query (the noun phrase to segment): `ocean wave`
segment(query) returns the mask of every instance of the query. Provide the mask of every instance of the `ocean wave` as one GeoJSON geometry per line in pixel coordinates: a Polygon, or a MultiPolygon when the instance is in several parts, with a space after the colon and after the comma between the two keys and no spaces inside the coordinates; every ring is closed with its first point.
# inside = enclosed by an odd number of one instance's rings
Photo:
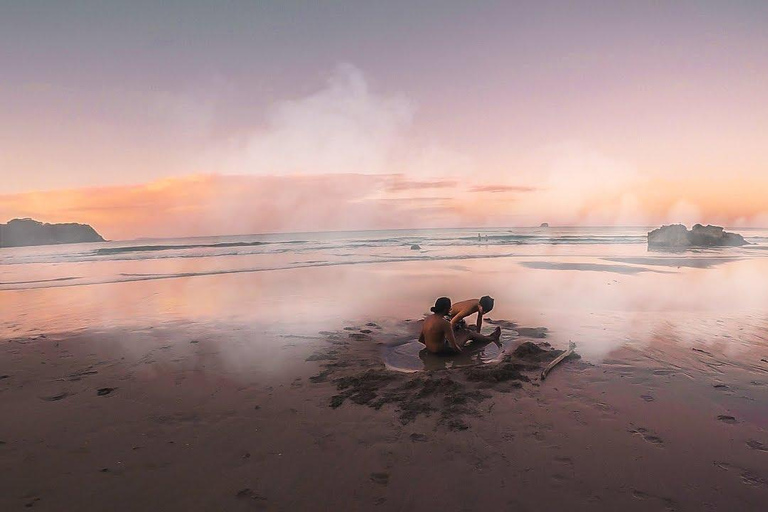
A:
{"type": "Polygon", "coordinates": [[[328,267],[421,261],[439,261],[508,258],[520,257],[520,255],[508,254],[497,254],[495,255],[462,255],[440,256],[409,256],[395,257],[379,260],[323,261],[302,262],[297,264],[280,265],[267,267],[256,267],[170,273],[121,273],[114,276],[100,279],[84,280],[72,283],[43,283],[39,286],[0,286],[0,291],[49,288],[74,287],[128,282],[173,279],[206,276],[254,273],[320,267],[328,267]]]}
{"type": "Polygon", "coordinates": [[[173,245],[153,245],[131,246],[111,247],[96,249],[95,255],[109,255],[136,252],[146,252],[193,249],[200,248],[209,248],[214,249],[221,248],[244,247],[260,246],[262,245],[282,243],[289,244],[297,244],[306,243],[306,241],[297,241],[274,242],[262,241],[240,242],[225,242],[210,244],[195,244],[173,245]]]}

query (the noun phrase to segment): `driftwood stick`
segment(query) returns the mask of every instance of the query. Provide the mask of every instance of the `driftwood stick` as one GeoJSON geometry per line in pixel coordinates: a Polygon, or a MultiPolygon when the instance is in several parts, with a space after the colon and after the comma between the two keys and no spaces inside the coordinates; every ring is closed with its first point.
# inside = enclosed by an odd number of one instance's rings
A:
{"type": "Polygon", "coordinates": [[[567,350],[561,354],[542,370],[541,375],[541,380],[545,380],[549,372],[557,365],[562,361],[573,353],[577,344],[569,341],[569,346],[567,350]]]}

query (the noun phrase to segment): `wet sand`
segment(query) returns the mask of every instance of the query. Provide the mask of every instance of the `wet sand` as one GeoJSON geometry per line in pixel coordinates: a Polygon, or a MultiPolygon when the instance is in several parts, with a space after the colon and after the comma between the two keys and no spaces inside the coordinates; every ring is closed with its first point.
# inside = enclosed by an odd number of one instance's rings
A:
{"type": "MultiPolygon", "coordinates": [[[[0,510],[369,510],[630,510],[765,510],[768,494],[768,259],[734,252],[650,256],[643,247],[570,247],[534,247],[516,257],[372,263],[108,283],[0,291],[0,510]],[[414,340],[421,314],[442,294],[456,299],[492,294],[497,304],[483,331],[502,326],[501,347],[490,344],[456,358],[428,357],[414,340]],[[541,364],[573,340],[582,358],[565,361],[541,382],[541,364]],[[542,349],[541,360],[515,351],[532,343],[542,349]]],[[[82,275],[84,283],[123,274],[188,274],[251,267],[253,255],[232,262],[225,257],[2,265],[4,283],[82,275]]],[[[288,267],[296,256],[287,252],[277,264],[288,267]]]]}
{"type": "Polygon", "coordinates": [[[675,332],[659,332],[646,347],[617,347],[602,361],[566,360],[542,383],[538,377],[541,361],[514,357],[514,349],[525,343],[565,348],[534,325],[527,328],[500,321],[510,338],[506,357],[491,363],[460,365],[410,373],[388,370],[384,363],[385,350],[415,328],[415,321],[390,325],[372,319],[316,334],[277,335],[241,324],[178,323],[149,328],[87,330],[4,339],[0,345],[0,398],[3,408],[0,436],[0,510],[82,510],[544,510],[763,510],[768,500],[768,353],[755,347],[732,355],[724,344],[674,343],[675,332]]]}

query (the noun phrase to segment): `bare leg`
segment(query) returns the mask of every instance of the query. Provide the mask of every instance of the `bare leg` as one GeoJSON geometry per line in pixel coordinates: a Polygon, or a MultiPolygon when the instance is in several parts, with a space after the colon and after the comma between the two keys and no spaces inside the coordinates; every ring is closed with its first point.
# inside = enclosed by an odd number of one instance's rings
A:
{"type": "Polygon", "coordinates": [[[457,345],[462,348],[471,340],[475,338],[472,337],[477,333],[475,333],[466,329],[462,329],[454,333],[457,345]]]}
{"type": "MultiPolygon", "coordinates": [[[[501,328],[497,326],[493,333],[488,336],[483,335],[473,330],[467,330],[467,335],[469,339],[473,341],[488,342],[498,342],[501,332],[501,328]]],[[[460,346],[464,346],[461,343],[460,346]]],[[[458,343],[458,337],[457,340],[458,343]]]]}

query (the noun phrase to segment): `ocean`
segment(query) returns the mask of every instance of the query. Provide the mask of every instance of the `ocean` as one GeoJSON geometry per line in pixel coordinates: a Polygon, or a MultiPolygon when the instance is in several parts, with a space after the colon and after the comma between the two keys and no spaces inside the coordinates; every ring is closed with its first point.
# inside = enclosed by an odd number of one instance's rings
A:
{"type": "Polygon", "coordinates": [[[663,331],[665,337],[689,344],[709,332],[714,343],[730,335],[731,347],[763,345],[768,337],[768,229],[740,229],[751,245],[739,248],[698,249],[679,253],[650,252],[646,246],[646,227],[444,229],[272,234],[171,239],[153,239],[6,249],[0,250],[0,326],[6,337],[122,327],[143,329],[168,324],[242,325],[275,334],[311,335],[355,321],[400,322],[404,319],[419,320],[440,295],[456,301],[488,294],[496,298],[496,307],[490,316],[530,327],[547,327],[553,345],[577,341],[582,355],[598,361],[625,344],[646,345],[663,331]],[[735,324],[743,340],[733,340],[735,324]]]}
{"type": "MultiPolygon", "coordinates": [[[[0,290],[20,290],[37,288],[66,287],[143,280],[182,278],[219,274],[276,271],[297,268],[420,261],[577,256],[646,256],[646,235],[651,227],[561,227],[557,228],[526,228],[394,230],[271,234],[183,238],[121,240],[98,243],[0,249],[0,290]]],[[[727,249],[727,255],[756,256],[756,250],[768,244],[768,229],[739,229],[752,246],[742,249],[727,249]]],[[[698,256],[724,253],[720,248],[687,254],[698,256]]]]}

